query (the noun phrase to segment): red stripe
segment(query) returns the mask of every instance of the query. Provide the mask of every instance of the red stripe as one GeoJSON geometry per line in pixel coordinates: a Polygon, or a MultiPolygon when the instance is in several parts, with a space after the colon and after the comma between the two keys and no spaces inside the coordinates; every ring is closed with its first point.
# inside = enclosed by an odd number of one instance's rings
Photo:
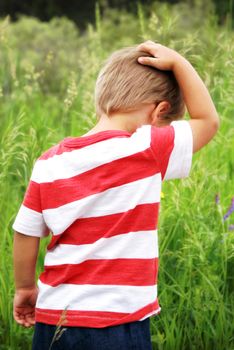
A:
{"type": "Polygon", "coordinates": [[[151,286],[157,283],[156,279],[158,271],[158,258],[151,259],[104,259],[88,260],[78,264],[68,264],[53,266],[45,266],[44,272],[40,276],[41,282],[55,287],[61,284],[75,284],[114,285],[146,286],[151,286]]]}
{"type": "Polygon", "coordinates": [[[64,141],[70,139],[68,138],[63,140],[58,144],[50,148],[42,154],[39,158],[39,160],[46,160],[55,156],[56,155],[62,155],[60,154],[71,152],[75,150],[83,147],[87,145],[82,145],[79,147],[72,148],[68,147],[65,147],[64,142],[64,141]]]}
{"type": "Polygon", "coordinates": [[[155,230],[158,219],[159,203],[154,203],[152,204],[142,204],[135,207],[135,208],[122,213],[108,215],[99,217],[83,218],[77,220],[65,231],[60,235],[52,236],[51,242],[48,246],[48,250],[52,249],[57,244],[90,244],[101,238],[106,238],[125,233],[149,230],[155,230]]]}
{"type": "Polygon", "coordinates": [[[99,328],[102,328],[137,321],[144,317],[148,314],[154,311],[159,314],[160,308],[157,299],[153,303],[149,304],[133,313],[123,313],[100,311],[85,311],[63,310],[52,310],[36,308],[36,322],[41,322],[46,324],[68,326],[99,328]]]}
{"type": "Polygon", "coordinates": [[[73,177],[66,179],[60,179],[50,183],[41,183],[41,190],[42,206],[43,210],[55,208],[86,197],[90,195],[99,193],[111,188],[119,186],[138,180],[151,176],[159,172],[155,165],[155,162],[150,148],[146,150],[127,157],[122,158],[100,166],[73,177]]]}
{"type": "Polygon", "coordinates": [[[94,134],[78,137],[69,137],[63,140],[63,145],[67,148],[71,148],[75,149],[91,145],[92,144],[97,142],[102,141],[116,137],[120,138],[121,137],[129,137],[132,135],[128,132],[123,130],[104,130],[98,132],[94,134]]]}
{"type": "Polygon", "coordinates": [[[168,164],[170,156],[174,146],[174,135],[175,135],[173,126],[166,126],[161,128],[153,127],[151,129],[151,145],[153,152],[154,152],[156,161],[159,165],[161,174],[162,174],[162,179],[164,178],[168,164]]]}
{"type": "Polygon", "coordinates": [[[63,153],[63,151],[60,144],[57,144],[53,146],[44,152],[38,159],[41,160],[46,160],[54,156],[54,155],[58,155],[62,153],[63,153]]]}
{"type": "Polygon", "coordinates": [[[42,154],[39,158],[39,160],[46,160],[54,156],[54,155],[58,155],[76,150],[90,145],[99,141],[101,141],[115,137],[128,137],[132,135],[126,131],[116,130],[105,130],[107,131],[98,132],[98,133],[86,136],[76,137],[68,137],[62,140],[60,143],[53,146],[42,154]]]}
{"type": "Polygon", "coordinates": [[[23,202],[23,205],[28,208],[38,212],[41,213],[42,213],[40,197],[40,185],[37,183],[33,181],[30,181],[25,194],[23,202]]]}

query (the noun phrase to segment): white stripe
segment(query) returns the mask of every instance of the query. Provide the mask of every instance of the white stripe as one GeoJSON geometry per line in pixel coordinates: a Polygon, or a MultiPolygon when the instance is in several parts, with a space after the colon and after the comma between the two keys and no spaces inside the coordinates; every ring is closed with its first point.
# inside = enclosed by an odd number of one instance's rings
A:
{"type": "Polygon", "coordinates": [[[156,310],[154,310],[148,314],[144,316],[144,317],[139,320],[140,321],[142,321],[149,317],[159,313],[161,311],[161,307],[157,308],[156,310]]]}
{"type": "Polygon", "coordinates": [[[154,302],[157,296],[157,286],[142,286],[96,285],[79,285],[63,284],[56,287],[52,287],[39,281],[38,283],[39,291],[39,295],[37,300],[36,307],[44,309],[57,310],[65,309],[69,310],[86,311],[100,311],[121,312],[132,313],[140,309],[150,303],[154,302]]]}
{"type": "Polygon", "coordinates": [[[109,189],[100,193],[88,196],[84,198],[53,209],[48,209],[43,211],[43,214],[46,224],[55,235],[61,233],[72,224],[75,220],[79,218],[96,217],[119,213],[135,208],[138,204],[156,203],[160,202],[161,182],[161,174],[157,174],[152,176],[109,189]]]}
{"type": "Polygon", "coordinates": [[[48,251],[45,258],[45,265],[49,266],[53,265],[72,264],[78,264],[84,261],[92,259],[114,259],[123,258],[150,259],[158,256],[157,231],[139,231],[137,232],[133,232],[122,234],[107,238],[102,238],[91,244],[73,245],[65,244],[61,244],[51,251],[48,251]]]}
{"type": "Polygon", "coordinates": [[[83,147],[83,148],[69,152],[65,152],[59,155],[55,155],[52,157],[45,160],[39,160],[35,163],[31,178],[34,181],[38,183],[49,182],[59,179],[69,178],[80,174],[96,167],[124,157],[126,157],[145,150],[150,147],[150,127],[145,125],[129,137],[122,137],[120,138],[116,137],[95,143],[91,145],[83,147]]]}
{"type": "Polygon", "coordinates": [[[173,179],[178,178],[183,178],[188,176],[191,168],[192,159],[193,145],[193,139],[191,127],[188,121],[182,120],[184,121],[175,121],[170,124],[174,127],[175,132],[174,147],[170,157],[166,173],[164,179],[165,180],[173,179]]]}
{"type": "Polygon", "coordinates": [[[12,227],[16,231],[23,234],[38,237],[43,237],[48,235],[49,234],[49,230],[44,221],[43,216],[42,214],[35,211],[26,207],[22,204],[19,210],[15,220],[12,227]]]}

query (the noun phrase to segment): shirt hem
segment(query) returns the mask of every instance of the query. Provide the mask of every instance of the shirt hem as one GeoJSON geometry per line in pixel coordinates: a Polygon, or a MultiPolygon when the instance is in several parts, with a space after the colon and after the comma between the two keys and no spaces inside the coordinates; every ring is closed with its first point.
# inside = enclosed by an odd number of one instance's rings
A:
{"type": "Polygon", "coordinates": [[[140,309],[133,313],[104,312],[86,311],[62,310],[50,310],[46,309],[36,308],[36,322],[60,326],[82,327],[95,328],[103,328],[122,324],[137,321],[141,321],[145,319],[150,316],[158,314],[161,310],[157,299],[156,301],[140,309]]]}

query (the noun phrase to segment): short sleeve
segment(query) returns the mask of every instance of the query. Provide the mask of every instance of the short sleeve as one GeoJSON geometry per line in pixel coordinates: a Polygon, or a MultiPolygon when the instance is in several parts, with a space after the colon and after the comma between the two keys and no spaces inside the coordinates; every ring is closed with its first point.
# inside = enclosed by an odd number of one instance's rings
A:
{"type": "Polygon", "coordinates": [[[24,196],[24,198],[19,210],[12,227],[16,231],[23,234],[36,237],[43,237],[49,235],[49,229],[45,223],[41,207],[40,188],[40,184],[32,180],[33,176],[37,170],[36,165],[34,165],[34,169],[24,196]]]}
{"type": "Polygon", "coordinates": [[[151,136],[151,147],[160,168],[163,180],[166,180],[179,178],[183,178],[188,176],[191,168],[192,160],[193,141],[192,132],[189,122],[184,120],[183,121],[174,121],[168,126],[160,128],[152,127],[151,136]]]}

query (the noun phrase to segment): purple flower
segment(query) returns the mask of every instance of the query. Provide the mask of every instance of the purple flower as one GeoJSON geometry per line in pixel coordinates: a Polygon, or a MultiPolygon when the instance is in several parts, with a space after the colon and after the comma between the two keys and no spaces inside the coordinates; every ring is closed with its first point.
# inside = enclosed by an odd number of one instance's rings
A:
{"type": "Polygon", "coordinates": [[[224,222],[234,211],[234,197],[233,197],[231,202],[231,206],[229,208],[227,212],[224,216],[223,218],[224,222]]]}
{"type": "Polygon", "coordinates": [[[234,224],[230,224],[232,225],[229,225],[228,230],[233,231],[234,229],[234,224]]]}

